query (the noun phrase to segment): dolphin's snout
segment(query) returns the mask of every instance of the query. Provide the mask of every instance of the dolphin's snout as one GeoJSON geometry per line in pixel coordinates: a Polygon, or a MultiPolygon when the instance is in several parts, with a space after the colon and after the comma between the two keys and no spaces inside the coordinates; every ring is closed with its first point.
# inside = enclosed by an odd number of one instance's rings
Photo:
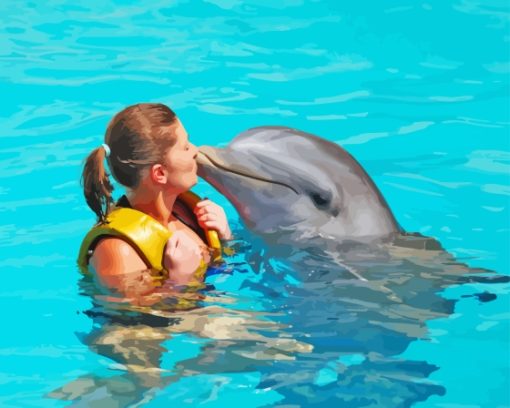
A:
{"type": "Polygon", "coordinates": [[[258,168],[250,164],[249,156],[245,154],[237,152],[233,155],[232,152],[205,145],[199,147],[197,158],[198,170],[198,175],[215,184],[215,177],[213,173],[220,174],[226,174],[238,178],[247,179],[264,183],[268,185],[281,185],[293,191],[294,193],[299,194],[299,192],[289,183],[284,182],[274,179],[271,174],[263,171],[263,167],[261,164],[258,168]]]}
{"type": "Polygon", "coordinates": [[[222,163],[222,160],[217,155],[214,147],[208,146],[201,146],[198,148],[198,152],[196,160],[198,167],[198,176],[204,177],[208,169],[216,168],[218,167],[218,163],[222,163]]]}
{"type": "Polygon", "coordinates": [[[198,146],[197,163],[200,165],[211,164],[212,162],[210,158],[209,159],[210,156],[215,157],[216,155],[214,151],[215,150],[213,147],[209,146],[200,146],[199,148],[198,146]]]}
{"type": "Polygon", "coordinates": [[[197,162],[199,165],[217,167],[224,167],[228,168],[231,163],[232,159],[229,154],[228,154],[222,149],[206,145],[198,147],[197,162]]]}
{"type": "Polygon", "coordinates": [[[210,162],[205,154],[200,151],[199,150],[196,156],[196,161],[199,166],[199,167],[204,165],[210,162]]]}

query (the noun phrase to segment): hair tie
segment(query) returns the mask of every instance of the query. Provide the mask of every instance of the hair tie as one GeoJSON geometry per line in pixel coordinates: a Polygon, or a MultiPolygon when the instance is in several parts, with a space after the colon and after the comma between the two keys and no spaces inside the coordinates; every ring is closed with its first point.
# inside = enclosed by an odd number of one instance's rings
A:
{"type": "Polygon", "coordinates": [[[103,144],[101,145],[105,151],[105,156],[108,157],[110,156],[111,152],[110,148],[107,144],[103,144]]]}

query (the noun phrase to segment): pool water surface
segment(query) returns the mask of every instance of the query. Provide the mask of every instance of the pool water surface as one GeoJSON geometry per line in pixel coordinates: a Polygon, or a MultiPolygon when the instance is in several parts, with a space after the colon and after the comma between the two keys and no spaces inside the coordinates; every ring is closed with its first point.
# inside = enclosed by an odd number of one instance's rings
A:
{"type": "Polygon", "coordinates": [[[284,0],[270,3],[256,0],[158,1],[145,6],[133,1],[90,2],[85,6],[65,1],[34,2],[25,0],[0,4],[1,101],[0,150],[0,247],[2,331],[0,338],[0,407],[104,406],[133,407],[193,406],[216,407],[316,406],[375,407],[510,407],[509,295],[510,201],[509,5],[503,1],[355,2],[284,0]],[[444,250],[426,252],[397,247],[356,264],[368,281],[353,280],[345,266],[315,253],[267,246],[245,228],[231,204],[203,180],[193,190],[225,206],[236,237],[226,266],[209,271],[204,288],[181,295],[152,308],[138,308],[107,300],[87,277],[80,275],[75,261],[82,238],[94,222],[79,183],[84,157],[102,142],[107,123],[118,110],[137,102],[163,102],[176,111],[194,143],[224,146],[240,132],[254,126],[281,125],[301,129],[342,145],[360,162],[382,192],[403,229],[436,239],[444,250]]]}

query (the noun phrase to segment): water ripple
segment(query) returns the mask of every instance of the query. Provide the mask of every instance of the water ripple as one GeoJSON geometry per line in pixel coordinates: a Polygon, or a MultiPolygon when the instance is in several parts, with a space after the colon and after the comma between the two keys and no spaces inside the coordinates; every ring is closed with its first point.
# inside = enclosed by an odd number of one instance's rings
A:
{"type": "Polygon", "coordinates": [[[452,61],[445,58],[438,56],[432,55],[427,57],[427,59],[419,64],[424,67],[429,68],[443,70],[454,70],[462,66],[464,63],[457,61],[452,61]]]}
{"type": "Polygon", "coordinates": [[[385,173],[386,176],[408,179],[418,180],[423,181],[427,183],[436,185],[450,189],[457,189],[461,187],[472,185],[474,183],[468,182],[449,182],[441,181],[418,174],[414,173],[385,173]]]}
{"type": "Polygon", "coordinates": [[[42,197],[19,200],[9,201],[4,201],[0,203],[0,212],[9,211],[16,211],[22,207],[33,207],[37,209],[42,206],[67,203],[77,202],[77,194],[68,194],[63,196],[57,197],[47,196],[49,197],[42,197]]]}
{"type": "Polygon", "coordinates": [[[22,227],[12,224],[4,225],[0,225],[0,247],[8,247],[22,245],[35,245],[48,242],[54,242],[62,237],[81,236],[87,231],[93,223],[91,219],[85,220],[75,220],[59,223],[51,223],[38,224],[28,227],[22,227]]]}
{"type": "Polygon", "coordinates": [[[0,150],[0,167],[1,173],[0,178],[4,178],[31,173],[52,168],[69,168],[81,165],[83,159],[91,150],[91,144],[97,139],[93,137],[64,141],[45,144],[39,144],[27,145],[0,150]]]}
{"type": "Polygon", "coordinates": [[[499,121],[491,121],[482,119],[465,117],[460,117],[460,116],[455,119],[442,121],[441,123],[446,124],[462,124],[472,126],[490,128],[502,128],[509,125],[508,123],[499,121]]]}
{"type": "Polygon", "coordinates": [[[374,65],[369,61],[358,56],[343,56],[338,58],[338,60],[325,65],[319,65],[314,67],[306,68],[286,69],[280,66],[272,66],[273,72],[265,73],[248,73],[246,76],[250,78],[273,82],[283,82],[311,78],[332,73],[339,73],[351,71],[369,70],[374,65]]]}
{"type": "Polygon", "coordinates": [[[409,191],[417,193],[431,196],[442,197],[445,195],[443,194],[427,190],[417,188],[397,183],[389,182],[385,181],[383,184],[391,186],[401,190],[409,191]]]}
{"type": "Polygon", "coordinates": [[[281,105],[302,106],[314,106],[319,105],[341,103],[360,98],[365,98],[371,95],[370,91],[366,90],[359,90],[348,93],[326,97],[322,97],[316,98],[311,101],[297,101],[277,100],[276,102],[281,105]]]}
{"type": "Polygon", "coordinates": [[[481,187],[482,192],[483,191],[492,194],[510,196],[510,186],[508,185],[490,184],[486,184],[481,187]]]}
{"type": "Polygon", "coordinates": [[[482,66],[490,72],[500,74],[506,74],[510,73],[510,61],[506,61],[504,62],[494,62],[489,64],[485,64],[482,66]]]}
{"type": "Polygon", "coordinates": [[[423,130],[433,125],[435,123],[433,122],[428,121],[425,121],[421,122],[415,122],[409,125],[401,127],[397,132],[400,135],[412,133],[423,130]]]}
{"type": "Polygon", "coordinates": [[[463,96],[432,96],[428,97],[429,100],[437,102],[451,103],[460,102],[470,101],[474,99],[474,96],[470,95],[465,95],[463,96]]]}
{"type": "Polygon", "coordinates": [[[418,132],[426,129],[435,124],[433,122],[415,122],[401,127],[396,131],[388,132],[390,131],[378,132],[364,133],[346,138],[335,142],[344,145],[362,144],[378,139],[385,138],[391,136],[399,136],[406,135],[418,132]]]}
{"type": "Polygon", "coordinates": [[[510,174],[510,152],[494,150],[477,150],[470,153],[468,157],[468,162],[463,166],[482,171],[486,173],[496,173],[508,175],[510,174]]]}
{"type": "MultiPolygon", "coordinates": [[[[12,268],[35,267],[43,267],[63,261],[69,261],[70,258],[57,253],[52,254],[47,254],[43,256],[31,255],[24,257],[11,258],[0,260],[0,268],[12,268]]],[[[19,295],[26,299],[24,290],[24,292],[19,295]]]]}
{"type": "MultiPolygon", "coordinates": [[[[93,121],[102,117],[109,116],[120,107],[116,104],[105,104],[95,103],[91,106],[85,107],[81,103],[57,100],[50,103],[42,105],[21,105],[16,112],[9,116],[2,118],[2,137],[19,137],[49,135],[53,135],[61,132],[74,130],[79,126],[93,121]]],[[[5,152],[3,149],[0,153],[5,152]]]]}

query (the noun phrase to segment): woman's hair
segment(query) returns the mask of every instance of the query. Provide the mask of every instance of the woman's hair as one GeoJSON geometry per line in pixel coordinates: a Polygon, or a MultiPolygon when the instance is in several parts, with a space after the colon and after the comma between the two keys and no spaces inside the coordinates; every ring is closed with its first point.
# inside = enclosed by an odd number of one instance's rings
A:
{"type": "Polygon", "coordinates": [[[106,151],[102,146],[94,149],[86,159],[82,175],[82,180],[85,198],[88,205],[96,214],[99,222],[104,222],[113,202],[112,196],[113,188],[104,164],[106,158],[110,169],[112,175],[118,183],[128,188],[134,188],[139,184],[142,169],[146,167],[161,161],[167,152],[176,142],[176,137],[170,126],[176,122],[176,115],[172,110],[163,104],[151,103],[143,103],[130,106],[115,115],[108,125],[105,136],[105,142],[111,151],[107,158],[106,151]]]}

